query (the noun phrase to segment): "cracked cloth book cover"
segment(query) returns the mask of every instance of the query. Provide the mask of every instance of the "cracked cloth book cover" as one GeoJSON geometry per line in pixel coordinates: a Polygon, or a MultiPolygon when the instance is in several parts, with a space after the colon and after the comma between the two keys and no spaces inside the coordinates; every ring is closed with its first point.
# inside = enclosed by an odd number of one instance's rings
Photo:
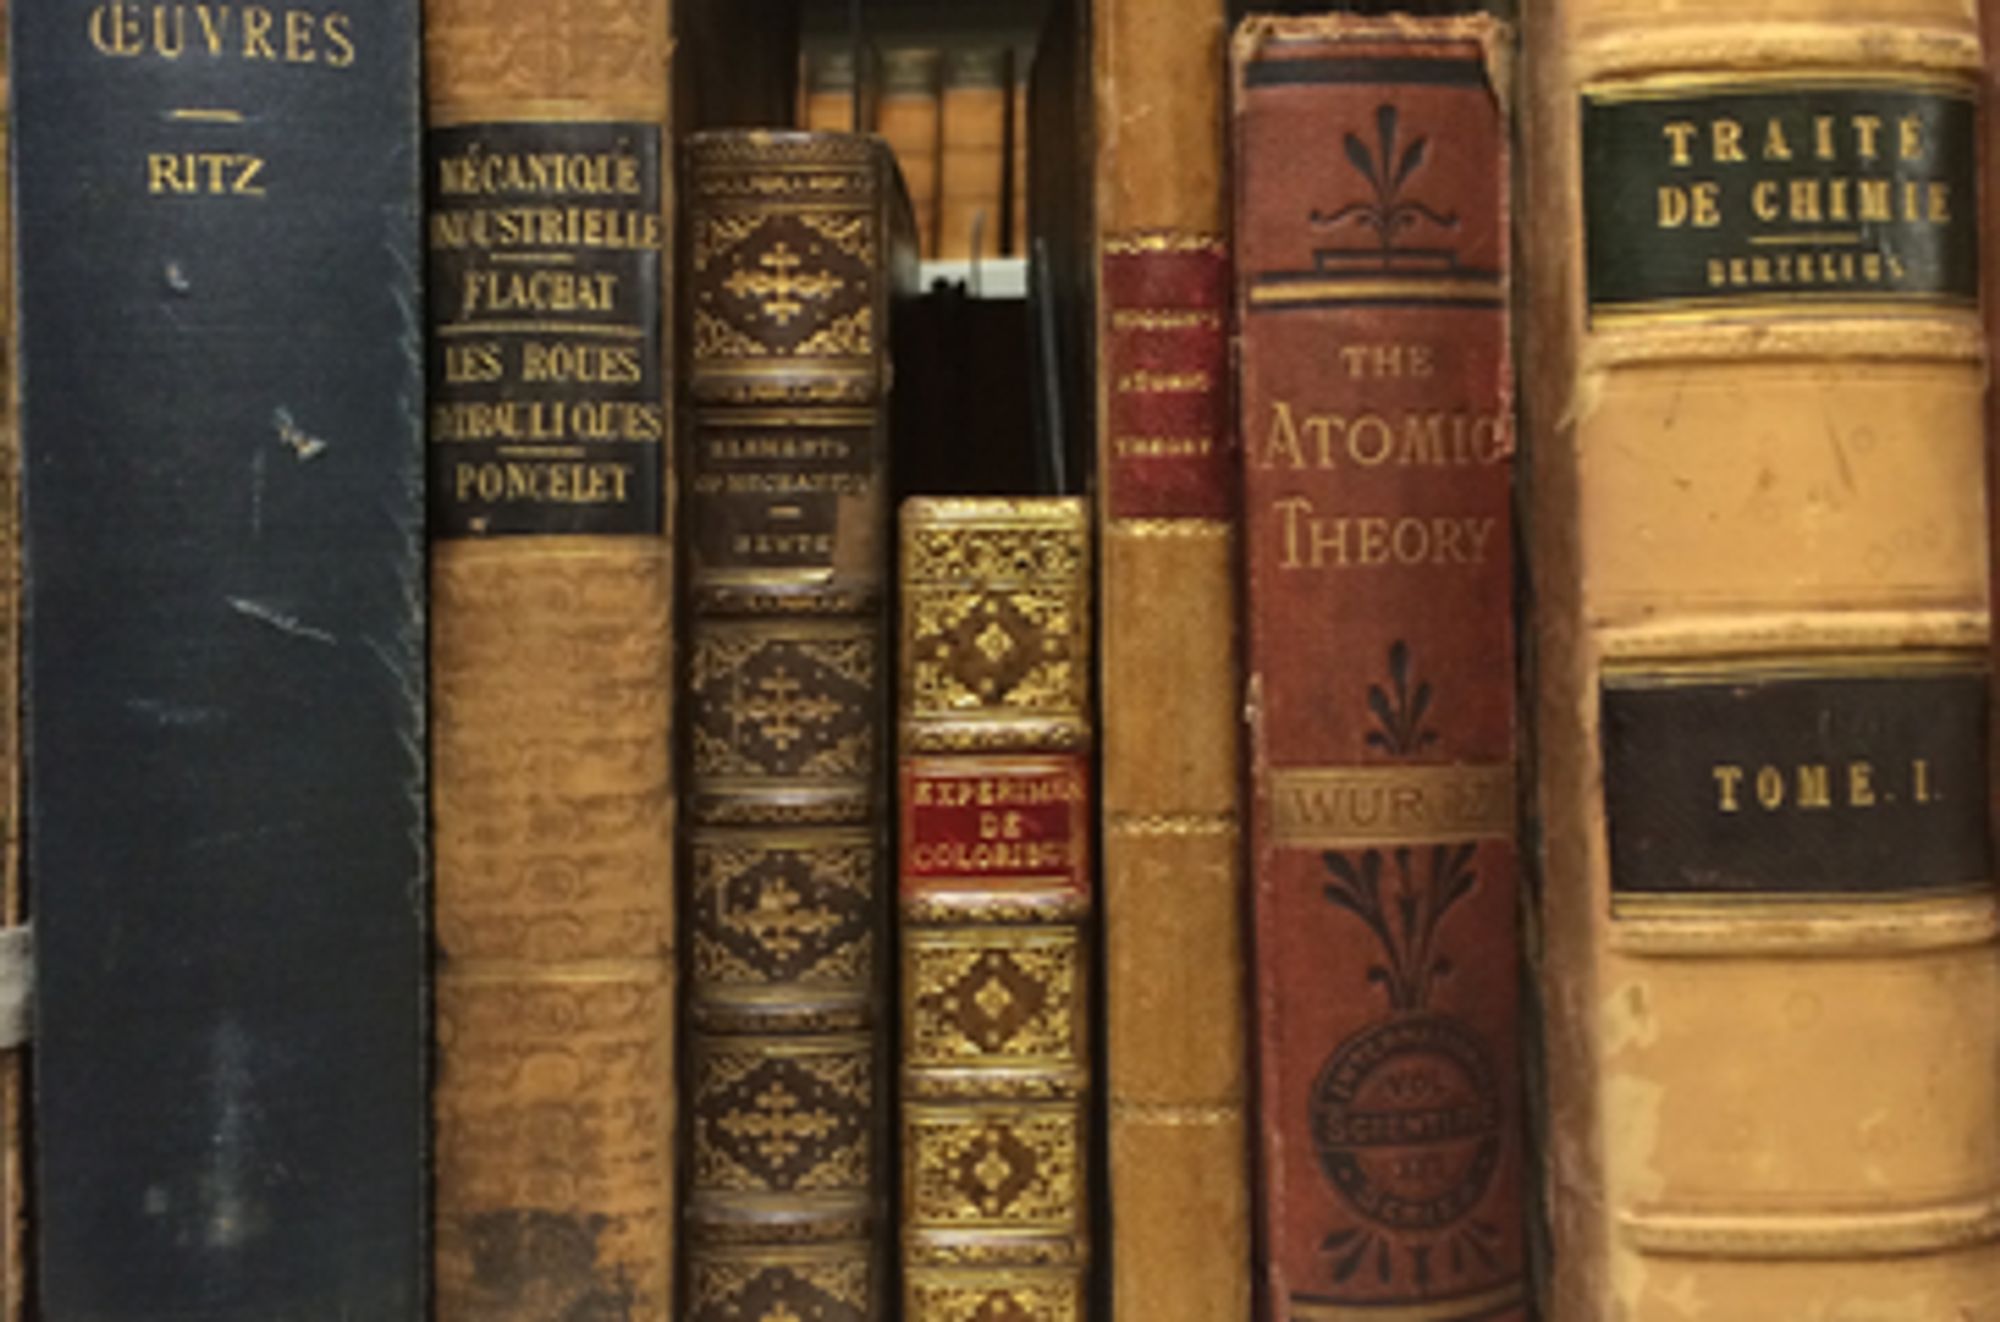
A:
{"type": "Polygon", "coordinates": [[[1515,843],[1507,145],[1503,27],[1487,19],[1328,18],[1248,20],[1233,42],[1237,265],[1253,883],[1265,1316],[1311,1322],[1374,1316],[1383,1307],[1430,1322],[1523,1317],[1520,1105],[1516,1063],[1515,843]]]}

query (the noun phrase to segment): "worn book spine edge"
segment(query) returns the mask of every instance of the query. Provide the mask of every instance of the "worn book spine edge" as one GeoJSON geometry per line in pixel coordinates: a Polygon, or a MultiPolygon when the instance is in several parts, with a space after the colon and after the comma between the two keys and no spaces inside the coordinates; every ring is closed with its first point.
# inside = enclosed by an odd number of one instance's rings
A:
{"type": "Polygon", "coordinates": [[[1229,281],[1222,74],[1226,7],[1217,0],[1181,0],[1168,7],[1125,0],[1094,0],[1092,8],[1093,159],[1099,555],[1103,923],[1109,1241],[1105,1246],[1113,1317],[1128,1322],[1199,1322],[1249,1313],[1251,1217],[1245,1106],[1249,1086],[1241,850],[1236,471],[1228,386],[1229,281]],[[1163,1014],[1156,987],[1185,988],[1185,1013],[1163,1014]],[[1140,372],[1183,383],[1169,392],[1141,389],[1140,372]],[[1178,609],[1153,609],[1170,590],[1178,609]]]}

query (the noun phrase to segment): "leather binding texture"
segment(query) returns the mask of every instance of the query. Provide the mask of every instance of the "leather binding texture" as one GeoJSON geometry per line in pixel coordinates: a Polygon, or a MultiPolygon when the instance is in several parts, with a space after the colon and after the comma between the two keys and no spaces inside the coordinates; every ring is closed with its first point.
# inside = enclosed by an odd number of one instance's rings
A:
{"type": "Polygon", "coordinates": [[[1518,1074],[1514,641],[1512,589],[1508,30],[1495,19],[1322,16],[1246,20],[1231,47],[1245,602],[1265,1316],[1303,1322],[1385,1316],[1439,1322],[1525,1318],[1521,1092],[1518,1074]]]}
{"type": "Polygon", "coordinates": [[[1978,257],[1979,31],[1967,0],[1777,0],[1761,5],[1560,0],[1528,9],[1533,69],[1528,195],[1538,200],[1527,360],[1538,666],[1536,803],[1543,844],[1539,983],[1545,1006],[1554,1321],[1888,1317],[1924,1322],[2000,1315],[2000,965],[1988,835],[1988,529],[1978,257]]]}
{"type": "Polygon", "coordinates": [[[1202,1322],[1247,1316],[1250,1306],[1249,1148],[1243,1126],[1248,1079],[1242,874],[1234,427],[1228,404],[1229,273],[1224,168],[1223,0],[1093,0],[1091,34],[1096,130],[1089,168],[1094,209],[1096,486],[1100,563],[1104,933],[1111,1305],[1119,1322],[1202,1322]]]}
{"type": "Polygon", "coordinates": [[[1089,529],[1085,502],[1078,498],[913,498],[904,503],[901,544],[901,887],[903,1283],[905,1321],[1084,1319],[1090,1208],[1088,1002],[1091,884],[1089,529]]]}
{"type": "Polygon", "coordinates": [[[885,953],[889,904],[889,567],[887,351],[892,296],[915,287],[913,227],[890,154],[879,138],[840,134],[744,131],[695,134],[683,150],[690,228],[683,298],[691,364],[686,381],[693,439],[687,465],[691,634],[687,660],[691,1147],[686,1232],[691,1322],[742,1322],[790,1316],[836,1322],[882,1317],[887,1234],[885,953]]]}
{"type": "Polygon", "coordinates": [[[339,7],[15,4],[12,33],[25,519],[25,861],[36,919],[35,1315],[98,1322],[418,1322],[425,1305],[426,900],[418,8],[414,0],[376,0],[339,7]]]}
{"type": "Polygon", "coordinates": [[[669,30],[665,3],[629,0],[578,8],[527,1],[427,0],[431,493],[437,852],[436,1317],[442,1322],[519,1322],[560,1314],[663,1322],[672,1315],[674,1213],[674,850],[670,731],[672,578],[665,454],[670,410],[665,290],[672,167],[666,136],[669,30]]]}

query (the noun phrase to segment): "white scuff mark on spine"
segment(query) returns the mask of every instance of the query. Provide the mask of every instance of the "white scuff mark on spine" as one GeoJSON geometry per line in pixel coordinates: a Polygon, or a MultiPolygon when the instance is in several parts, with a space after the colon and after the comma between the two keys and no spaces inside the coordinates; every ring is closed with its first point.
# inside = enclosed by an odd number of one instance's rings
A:
{"type": "Polygon", "coordinates": [[[267,624],[289,635],[328,645],[337,645],[338,639],[334,634],[303,622],[296,617],[259,602],[234,596],[227,598],[228,605],[238,613],[267,624]]]}
{"type": "Polygon", "coordinates": [[[308,433],[298,426],[287,408],[280,407],[274,410],[273,419],[281,443],[290,448],[301,463],[310,461],[325,451],[329,444],[324,440],[308,433]]]}

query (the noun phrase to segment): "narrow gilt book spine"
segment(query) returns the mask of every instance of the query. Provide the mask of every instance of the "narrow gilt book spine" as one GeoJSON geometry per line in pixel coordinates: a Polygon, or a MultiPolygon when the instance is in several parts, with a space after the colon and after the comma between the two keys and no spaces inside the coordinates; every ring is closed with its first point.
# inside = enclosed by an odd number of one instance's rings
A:
{"type": "Polygon", "coordinates": [[[34,1315],[97,1322],[419,1322],[426,1306],[426,830],[418,4],[411,0],[289,6],[39,3],[13,5],[14,158],[24,486],[25,860],[35,915],[34,1315]]]}
{"type": "Polygon", "coordinates": [[[892,159],[879,138],[826,133],[734,131],[694,134],[683,150],[689,233],[682,308],[689,336],[688,574],[692,625],[687,656],[689,1027],[691,1147],[685,1229],[689,1322],[751,1322],[768,1317],[863,1322],[883,1316],[887,1236],[885,956],[890,895],[888,723],[890,706],[887,349],[892,296],[915,285],[913,230],[892,159]]]}
{"type": "Polygon", "coordinates": [[[1098,568],[1105,989],[1111,1304],[1117,1322],[1209,1322],[1247,1317],[1251,1306],[1251,1201],[1245,1111],[1249,1078],[1240,784],[1240,693],[1234,421],[1229,409],[1227,196],[1224,171],[1224,0],[1096,0],[1092,7],[1092,82],[1097,126],[1091,171],[1095,230],[1098,568]]]}
{"type": "Polygon", "coordinates": [[[1535,230],[1529,377],[1538,679],[1538,811],[1544,845],[1541,968],[1547,1064],[1553,1322],[1882,1316],[1921,1322],[2000,1315],[2000,948],[1989,839],[1989,683],[1986,350],[1980,323],[1980,39],[1969,0],[1787,0],[1753,7],[1713,0],[1662,8],[1619,0],[1560,0],[1531,9],[1530,196],[1552,203],[1535,230]]]}
{"type": "Polygon", "coordinates": [[[1311,1322],[1394,1316],[1432,1321],[1524,1318],[1523,1123],[1518,1057],[1510,313],[1508,31],[1492,19],[1330,16],[1246,21],[1233,44],[1240,433],[1242,437],[1253,890],[1266,1317],[1311,1322]]]}
{"type": "Polygon", "coordinates": [[[668,5],[662,0],[628,0],[581,24],[541,0],[427,0],[431,506],[437,858],[436,1304],[437,1322],[528,1322],[555,1314],[663,1322],[672,1316],[674,1209],[674,850],[670,731],[672,591],[666,454],[670,397],[666,284],[671,185],[667,114],[668,5]]]}
{"type": "Polygon", "coordinates": [[[1076,498],[919,498],[904,503],[901,545],[901,889],[903,1280],[905,1322],[1079,1320],[1088,1316],[1090,1070],[1087,991],[1091,975],[1090,586],[1087,506],[1076,498]]]}

